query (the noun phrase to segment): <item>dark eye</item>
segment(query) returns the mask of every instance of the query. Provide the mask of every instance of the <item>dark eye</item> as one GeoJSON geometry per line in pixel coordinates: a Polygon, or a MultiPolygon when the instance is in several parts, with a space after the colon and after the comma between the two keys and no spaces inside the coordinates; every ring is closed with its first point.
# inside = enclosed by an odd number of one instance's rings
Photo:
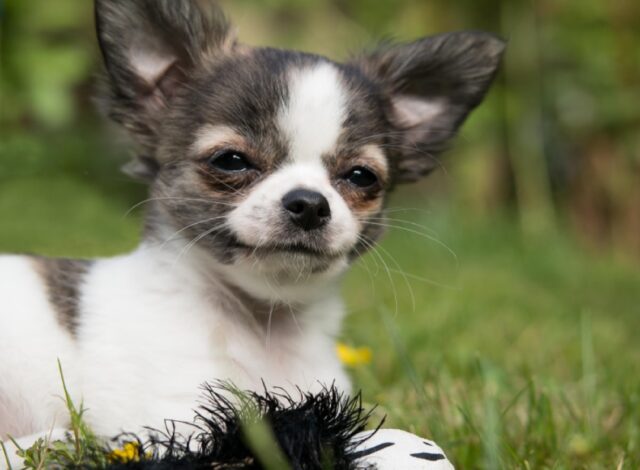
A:
{"type": "Polygon", "coordinates": [[[352,184],[361,188],[366,188],[371,186],[377,183],[378,179],[376,175],[370,170],[366,168],[362,167],[354,167],[343,177],[352,184]]]}
{"type": "Polygon", "coordinates": [[[245,171],[252,168],[252,167],[247,158],[243,153],[233,150],[224,150],[213,155],[208,162],[211,167],[227,172],[238,172],[245,171]]]}

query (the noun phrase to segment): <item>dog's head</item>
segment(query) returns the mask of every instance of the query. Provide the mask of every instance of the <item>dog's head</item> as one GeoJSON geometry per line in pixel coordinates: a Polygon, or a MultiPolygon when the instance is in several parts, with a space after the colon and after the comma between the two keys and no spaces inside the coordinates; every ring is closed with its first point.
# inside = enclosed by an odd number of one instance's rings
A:
{"type": "Polygon", "coordinates": [[[376,240],[381,231],[381,213],[388,190],[396,183],[414,181],[438,166],[437,158],[471,110],[480,103],[496,72],[504,46],[502,41],[486,33],[460,32],[424,38],[408,44],[387,45],[342,64],[320,56],[270,48],[253,48],[237,43],[228,24],[210,0],[97,0],[96,14],[98,34],[105,61],[107,82],[103,99],[108,114],[127,129],[138,144],[139,154],[128,171],[150,182],[154,203],[152,227],[197,243],[220,266],[239,277],[266,274],[284,283],[311,276],[325,277],[338,272],[376,240]]]}

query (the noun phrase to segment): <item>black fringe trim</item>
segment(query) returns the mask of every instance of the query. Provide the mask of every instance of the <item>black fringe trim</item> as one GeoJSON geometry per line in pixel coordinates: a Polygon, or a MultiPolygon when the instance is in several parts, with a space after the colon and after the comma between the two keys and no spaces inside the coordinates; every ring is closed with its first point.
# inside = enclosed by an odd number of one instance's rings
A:
{"type": "Polygon", "coordinates": [[[271,431],[291,470],[358,470],[354,448],[363,441],[354,440],[355,435],[364,430],[373,410],[364,411],[360,393],[353,397],[345,396],[333,386],[324,389],[316,394],[299,391],[295,398],[283,390],[268,391],[265,386],[263,392],[241,392],[226,383],[204,386],[205,398],[198,411],[194,426],[195,432],[189,438],[177,434],[174,422],[168,421],[165,431],[151,430],[151,437],[145,443],[134,435],[123,435],[118,437],[118,442],[135,442],[139,448],[140,460],[110,463],[109,470],[163,470],[167,469],[190,470],[211,469],[218,470],[267,470],[256,453],[245,432],[245,428],[259,422],[265,423],[271,431]]]}

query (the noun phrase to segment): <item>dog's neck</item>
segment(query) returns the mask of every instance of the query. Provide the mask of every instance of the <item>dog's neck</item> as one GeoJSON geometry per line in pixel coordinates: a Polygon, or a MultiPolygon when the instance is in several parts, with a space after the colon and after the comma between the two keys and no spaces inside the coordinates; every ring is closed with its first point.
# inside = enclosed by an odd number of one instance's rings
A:
{"type": "MultiPolygon", "coordinates": [[[[158,264],[159,268],[175,271],[177,278],[189,283],[201,292],[206,292],[223,310],[246,320],[252,327],[261,329],[281,328],[279,329],[299,328],[299,321],[315,323],[323,322],[323,318],[311,319],[307,313],[312,312],[327,302],[339,302],[339,282],[345,267],[339,266],[332,272],[325,273],[321,276],[302,277],[294,283],[281,284],[267,275],[255,271],[249,266],[228,265],[215,260],[204,249],[184,238],[175,235],[175,231],[168,225],[156,225],[154,230],[145,232],[145,237],[138,251],[143,251],[158,264]]],[[[337,327],[342,317],[342,308],[335,316],[327,313],[322,315],[331,326],[323,330],[332,330],[337,327]]]]}

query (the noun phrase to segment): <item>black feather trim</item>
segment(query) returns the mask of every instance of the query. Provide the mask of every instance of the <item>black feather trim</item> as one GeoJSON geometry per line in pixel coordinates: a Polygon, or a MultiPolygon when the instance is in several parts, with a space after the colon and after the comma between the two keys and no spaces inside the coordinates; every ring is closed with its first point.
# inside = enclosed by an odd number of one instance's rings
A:
{"type": "Polygon", "coordinates": [[[144,442],[132,435],[121,435],[117,440],[138,443],[140,459],[136,461],[114,462],[109,466],[108,470],[162,470],[169,469],[192,470],[209,469],[266,470],[252,446],[244,430],[257,423],[267,423],[277,444],[292,470],[357,470],[355,447],[363,441],[354,440],[355,435],[364,430],[372,412],[363,410],[360,393],[353,397],[345,396],[333,386],[315,394],[298,391],[298,397],[294,397],[283,390],[256,392],[241,392],[225,383],[204,386],[205,398],[197,412],[194,434],[186,438],[176,432],[174,423],[169,421],[165,431],[152,431],[149,440],[144,442]]]}

